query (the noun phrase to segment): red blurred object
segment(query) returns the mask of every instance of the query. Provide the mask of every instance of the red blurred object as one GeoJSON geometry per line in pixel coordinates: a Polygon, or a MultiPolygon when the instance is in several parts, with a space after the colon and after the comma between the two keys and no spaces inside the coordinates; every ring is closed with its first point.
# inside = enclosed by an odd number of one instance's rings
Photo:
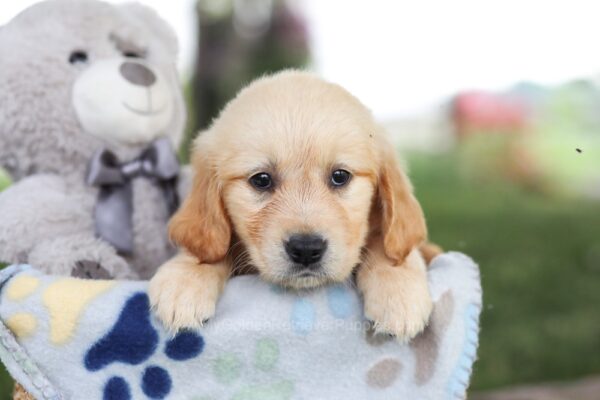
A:
{"type": "Polygon", "coordinates": [[[464,92],[457,95],[453,102],[453,117],[456,128],[456,133],[458,137],[464,137],[476,133],[521,133],[525,131],[529,124],[529,108],[525,100],[515,96],[496,94],[480,91],[464,92]]]}

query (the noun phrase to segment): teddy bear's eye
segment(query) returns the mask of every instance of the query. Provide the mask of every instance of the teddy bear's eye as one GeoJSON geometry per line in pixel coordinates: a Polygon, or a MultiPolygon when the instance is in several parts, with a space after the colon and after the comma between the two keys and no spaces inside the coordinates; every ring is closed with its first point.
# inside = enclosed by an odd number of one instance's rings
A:
{"type": "Polygon", "coordinates": [[[69,57],[69,62],[72,64],[86,63],[88,60],[88,55],[85,51],[77,50],[71,53],[69,57]]]}
{"type": "Polygon", "coordinates": [[[126,51],[122,53],[124,57],[131,58],[143,58],[141,54],[137,52],[133,51],[126,51]]]}

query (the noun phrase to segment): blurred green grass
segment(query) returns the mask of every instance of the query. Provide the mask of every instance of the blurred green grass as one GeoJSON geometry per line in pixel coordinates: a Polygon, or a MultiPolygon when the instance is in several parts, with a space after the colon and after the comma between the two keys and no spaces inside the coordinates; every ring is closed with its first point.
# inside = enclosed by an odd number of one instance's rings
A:
{"type": "Polygon", "coordinates": [[[0,167],[0,191],[7,187],[10,183],[10,179],[7,173],[0,167]]]}
{"type": "MultiPolygon", "coordinates": [[[[12,400],[12,395],[13,382],[12,380],[6,371],[3,365],[0,371],[0,400],[12,400]]],[[[0,191],[6,188],[10,184],[10,180],[7,173],[0,167],[0,191]]],[[[0,268],[3,268],[5,266],[0,259],[0,268]]]]}
{"type": "MultiPolygon", "coordinates": [[[[524,190],[500,180],[488,179],[480,182],[461,178],[457,153],[433,156],[409,155],[410,175],[427,217],[431,239],[448,250],[458,250],[471,256],[481,265],[484,293],[484,302],[479,359],[475,366],[471,390],[481,390],[520,383],[570,379],[600,372],[600,218],[600,203],[573,198],[554,197],[524,190]]],[[[0,377],[0,399],[9,399],[13,384],[5,372],[0,377]]],[[[5,185],[0,177],[0,189],[5,185]]]]}
{"type": "Polygon", "coordinates": [[[431,240],[448,250],[458,250],[471,256],[481,267],[484,292],[484,302],[479,359],[475,366],[471,390],[479,390],[525,382],[563,380],[600,372],[600,202],[562,198],[525,191],[503,181],[491,179],[479,182],[460,179],[457,155],[434,156],[410,156],[411,178],[427,216],[431,240]]]}

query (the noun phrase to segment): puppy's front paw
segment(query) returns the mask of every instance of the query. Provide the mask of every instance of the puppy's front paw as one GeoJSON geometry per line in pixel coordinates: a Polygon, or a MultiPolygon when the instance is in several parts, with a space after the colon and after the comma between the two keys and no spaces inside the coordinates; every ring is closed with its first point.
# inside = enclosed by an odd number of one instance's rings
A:
{"type": "Polygon", "coordinates": [[[385,333],[393,335],[402,342],[407,342],[421,332],[427,325],[433,306],[424,274],[419,274],[404,266],[395,267],[386,266],[375,270],[364,269],[359,271],[357,278],[357,283],[363,295],[364,303],[364,312],[367,319],[373,321],[375,332],[380,333],[385,333]]]}
{"type": "Polygon", "coordinates": [[[432,308],[430,298],[424,298],[420,300],[414,298],[408,299],[399,294],[395,294],[388,297],[387,300],[374,298],[378,296],[365,296],[365,317],[373,322],[376,333],[386,333],[394,336],[402,342],[407,342],[421,332],[426,327],[432,308]]]}
{"type": "Polygon", "coordinates": [[[157,273],[150,282],[148,292],[151,305],[157,316],[170,331],[175,332],[181,329],[189,328],[193,329],[201,327],[203,323],[214,315],[217,302],[224,283],[220,277],[214,274],[214,265],[193,265],[183,268],[179,265],[169,265],[176,260],[172,260],[159,269],[157,273]]]}

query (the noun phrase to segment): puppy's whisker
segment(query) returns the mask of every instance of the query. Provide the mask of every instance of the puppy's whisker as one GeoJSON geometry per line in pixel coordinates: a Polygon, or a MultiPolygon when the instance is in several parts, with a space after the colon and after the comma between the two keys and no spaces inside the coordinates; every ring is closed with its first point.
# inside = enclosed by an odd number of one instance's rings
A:
{"type": "Polygon", "coordinates": [[[246,271],[251,267],[251,262],[250,264],[249,256],[246,254],[241,254],[243,255],[239,255],[232,261],[231,270],[231,274],[233,275],[237,275],[238,273],[242,274],[246,271]]]}
{"type": "Polygon", "coordinates": [[[233,267],[235,267],[241,264],[243,264],[247,262],[249,257],[247,253],[245,252],[241,253],[239,253],[234,256],[232,260],[233,267]]]}
{"type": "Polygon", "coordinates": [[[240,241],[238,241],[231,245],[227,251],[226,256],[227,257],[229,257],[233,255],[237,251],[241,249],[243,250],[243,243],[240,241]]]}
{"type": "Polygon", "coordinates": [[[357,288],[356,280],[354,276],[352,276],[343,283],[350,289],[354,291],[358,291],[358,286],[357,288]]]}
{"type": "Polygon", "coordinates": [[[361,258],[362,260],[360,264],[360,268],[365,268],[368,270],[372,270],[374,262],[374,259],[375,255],[373,251],[367,247],[362,248],[362,253],[361,258]]]}

